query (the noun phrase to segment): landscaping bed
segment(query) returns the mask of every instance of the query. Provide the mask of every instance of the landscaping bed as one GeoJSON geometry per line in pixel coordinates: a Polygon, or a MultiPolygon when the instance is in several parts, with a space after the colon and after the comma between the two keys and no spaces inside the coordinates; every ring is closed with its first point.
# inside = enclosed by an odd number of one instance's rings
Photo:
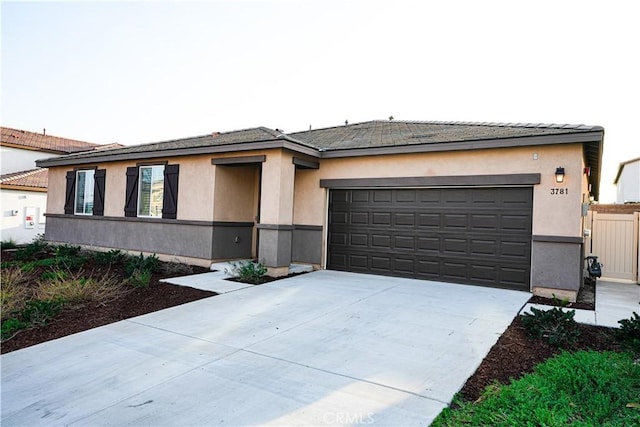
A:
{"type": "Polygon", "coordinates": [[[2,250],[2,287],[3,311],[2,315],[3,337],[0,348],[2,354],[107,324],[215,295],[213,292],[158,282],[165,278],[208,272],[207,268],[176,263],[159,262],[155,257],[131,257],[114,251],[110,253],[79,252],[73,247],[67,247],[62,251],[44,244],[24,259],[19,259],[20,249],[2,250]],[[81,295],[69,291],[74,286],[94,289],[81,295]],[[22,295],[17,306],[11,301],[16,299],[11,285],[16,285],[22,295]],[[25,327],[16,329],[10,327],[10,322],[20,322],[25,327]],[[151,259],[153,266],[147,272],[143,264],[151,259]],[[64,251],[73,252],[74,256],[60,255],[64,251]]]}

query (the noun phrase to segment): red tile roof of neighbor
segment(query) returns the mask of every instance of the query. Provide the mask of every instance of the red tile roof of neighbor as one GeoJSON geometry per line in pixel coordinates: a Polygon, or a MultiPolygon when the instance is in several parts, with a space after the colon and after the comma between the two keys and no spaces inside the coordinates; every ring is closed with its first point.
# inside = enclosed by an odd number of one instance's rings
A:
{"type": "Polygon", "coordinates": [[[1,143],[24,147],[28,149],[68,154],[77,152],[122,147],[120,144],[112,144],[104,145],[49,135],[5,127],[1,127],[1,143]]]}
{"type": "Polygon", "coordinates": [[[0,186],[5,187],[9,186],[22,187],[41,188],[46,190],[48,182],[48,169],[37,168],[32,170],[11,173],[5,174],[0,176],[0,186]]]}

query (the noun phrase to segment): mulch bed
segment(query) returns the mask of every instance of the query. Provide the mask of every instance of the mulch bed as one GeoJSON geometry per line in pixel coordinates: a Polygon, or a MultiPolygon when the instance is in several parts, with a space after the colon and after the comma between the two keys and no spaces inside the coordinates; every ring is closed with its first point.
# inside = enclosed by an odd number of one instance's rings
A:
{"type": "MultiPolygon", "coordinates": [[[[516,317],[489,352],[477,370],[467,381],[460,392],[462,399],[466,401],[474,401],[478,399],[486,386],[496,382],[507,384],[513,379],[517,379],[528,373],[532,372],[536,365],[563,351],[541,340],[530,338],[522,324],[520,317],[516,317]]],[[[577,324],[581,334],[567,351],[589,350],[606,351],[621,351],[620,347],[613,337],[613,329],[582,324],[577,324]]]]}

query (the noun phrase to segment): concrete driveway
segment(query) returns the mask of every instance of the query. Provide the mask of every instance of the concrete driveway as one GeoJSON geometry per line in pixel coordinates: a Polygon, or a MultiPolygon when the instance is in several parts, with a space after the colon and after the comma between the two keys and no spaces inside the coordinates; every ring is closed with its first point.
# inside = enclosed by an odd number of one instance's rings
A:
{"type": "Polygon", "coordinates": [[[428,425],[458,391],[531,295],[522,292],[329,271],[317,272],[244,289],[112,324],[15,352],[2,356],[2,425],[155,426],[240,425],[428,425]]]}

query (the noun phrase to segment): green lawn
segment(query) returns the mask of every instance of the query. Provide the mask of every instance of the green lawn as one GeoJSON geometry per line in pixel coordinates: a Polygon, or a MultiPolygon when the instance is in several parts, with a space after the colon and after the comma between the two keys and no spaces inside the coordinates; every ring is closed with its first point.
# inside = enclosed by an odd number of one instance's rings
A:
{"type": "Polygon", "coordinates": [[[508,385],[489,386],[477,402],[453,401],[461,406],[455,410],[447,408],[434,421],[433,426],[634,426],[640,425],[640,360],[634,358],[632,353],[581,351],[574,353],[563,353],[539,365],[534,372],[508,385]]]}

